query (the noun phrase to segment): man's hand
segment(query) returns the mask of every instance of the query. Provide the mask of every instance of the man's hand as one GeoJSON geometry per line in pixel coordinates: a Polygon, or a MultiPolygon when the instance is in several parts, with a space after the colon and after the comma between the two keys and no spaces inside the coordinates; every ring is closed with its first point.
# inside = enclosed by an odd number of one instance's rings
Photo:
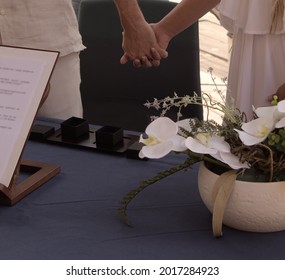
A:
{"type": "Polygon", "coordinates": [[[128,32],[123,32],[123,41],[122,46],[125,53],[121,58],[120,62],[123,64],[127,63],[129,61],[133,61],[133,65],[136,67],[143,67],[148,68],[153,66],[156,67],[160,65],[160,60],[167,58],[168,54],[166,50],[162,48],[158,43],[152,26],[146,23],[141,26],[136,31],[128,32]]]}
{"type": "Polygon", "coordinates": [[[124,30],[123,35],[123,39],[122,46],[125,54],[121,57],[120,61],[123,65],[129,61],[133,61],[134,66],[138,67],[142,66],[147,68],[154,66],[159,66],[161,58],[166,58],[168,54],[165,49],[160,47],[157,41],[153,28],[146,22],[138,4],[137,0],[114,0],[119,13],[121,24],[124,30]],[[139,61],[138,65],[136,62],[139,61]]]}
{"type": "MultiPolygon", "coordinates": [[[[148,68],[154,66],[156,67],[160,65],[160,62],[161,58],[167,58],[168,54],[166,50],[168,46],[169,42],[171,38],[161,29],[160,30],[159,24],[149,24],[152,29],[154,33],[156,41],[159,46],[158,49],[154,48],[154,47],[150,49],[151,55],[151,60],[148,56],[143,56],[139,58],[133,60],[133,66],[137,68],[141,67],[148,68]],[[165,52],[166,56],[162,56],[160,52],[157,50],[162,50],[160,49],[165,50],[165,52]]],[[[127,54],[126,53],[122,56],[121,61],[122,65],[123,64],[129,61],[127,54]]]]}

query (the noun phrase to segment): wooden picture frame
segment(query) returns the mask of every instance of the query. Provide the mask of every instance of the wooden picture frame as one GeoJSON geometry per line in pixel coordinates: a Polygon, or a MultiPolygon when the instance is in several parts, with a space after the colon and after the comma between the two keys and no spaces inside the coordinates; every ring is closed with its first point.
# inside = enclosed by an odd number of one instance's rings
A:
{"type": "Polygon", "coordinates": [[[49,88],[49,81],[60,52],[52,51],[1,45],[0,48],[0,147],[0,204],[11,206],[27,195],[60,172],[60,167],[53,164],[31,161],[22,160],[22,155],[38,110],[48,96],[49,88]],[[18,182],[20,171],[31,172],[31,175],[22,182],[18,182]]]}

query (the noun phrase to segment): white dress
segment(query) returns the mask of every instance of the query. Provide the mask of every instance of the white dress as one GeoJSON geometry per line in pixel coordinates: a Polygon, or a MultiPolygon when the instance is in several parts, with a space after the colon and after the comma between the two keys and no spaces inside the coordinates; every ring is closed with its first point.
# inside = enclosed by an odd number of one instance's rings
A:
{"type": "MultiPolygon", "coordinates": [[[[285,28],[274,34],[270,33],[270,29],[272,20],[272,12],[273,0],[221,0],[219,8],[221,19],[221,23],[227,30],[233,34],[233,42],[228,79],[228,98],[231,96],[234,100],[236,107],[246,114],[249,121],[252,117],[252,105],[256,107],[265,106],[270,106],[270,102],[267,100],[269,95],[273,94],[281,84],[285,83],[285,28]]],[[[285,20],[284,15],[283,18],[283,27],[285,20]]]]}

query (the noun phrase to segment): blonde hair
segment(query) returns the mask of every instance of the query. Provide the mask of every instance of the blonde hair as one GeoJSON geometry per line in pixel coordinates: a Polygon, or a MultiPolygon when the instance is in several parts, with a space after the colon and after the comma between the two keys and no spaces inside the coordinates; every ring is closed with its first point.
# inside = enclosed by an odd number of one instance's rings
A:
{"type": "Polygon", "coordinates": [[[279,31],[283,29],[283,23],[284,5],[284,0],[274,0],[273,4],[272,21],[270,32],[272,33],[276,31],[279,31]]]}

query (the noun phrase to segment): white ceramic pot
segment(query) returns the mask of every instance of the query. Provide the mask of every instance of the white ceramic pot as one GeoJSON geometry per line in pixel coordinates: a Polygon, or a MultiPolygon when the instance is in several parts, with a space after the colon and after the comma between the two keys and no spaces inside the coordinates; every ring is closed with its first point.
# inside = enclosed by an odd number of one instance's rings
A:
{"type": "MultiPolygon", "coordinates": [[[[272,232],[285,230],[285,182],[277,182],[267,183],[236,181],[224,213],[223,224],[236,229],[254,232],[272,232]]],[[[198,179],[199,191],[202,199],[208,209],[212,212],[213,208],[212,190],[215,183],[219,176],[205,167],[204,163],[201,163],[199,170],[198,179]]]]}

